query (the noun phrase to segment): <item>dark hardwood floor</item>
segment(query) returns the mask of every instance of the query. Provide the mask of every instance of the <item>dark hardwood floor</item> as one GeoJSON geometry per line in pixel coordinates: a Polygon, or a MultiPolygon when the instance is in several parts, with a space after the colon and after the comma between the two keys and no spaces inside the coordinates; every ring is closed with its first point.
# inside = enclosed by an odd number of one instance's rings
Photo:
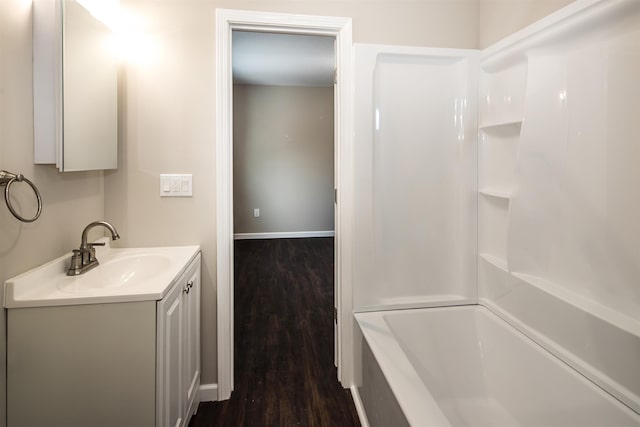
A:
{"type": "Polygon", "coordinates": [[[235,390],[228,401],[201,403],[198,412],[191,420],[190,427],[213,426],[356,426],[360,425],[350,392],[342,388],[337,380],[334,364],[333,307],[333,238],[243,240],[235,242],[235,390]]]}

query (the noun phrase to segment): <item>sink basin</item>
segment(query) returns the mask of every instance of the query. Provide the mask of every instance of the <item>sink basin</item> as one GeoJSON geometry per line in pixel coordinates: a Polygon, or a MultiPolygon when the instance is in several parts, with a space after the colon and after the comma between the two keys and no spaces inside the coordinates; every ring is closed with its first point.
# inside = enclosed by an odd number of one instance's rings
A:
{"type": "Polygon", "coordinates": [[[70,293],[94,293],[98,290],[128,286],[135,286],[145,281],[150,280],[166,271],[171,265],[171,260],[166,254],[142,253],[132,255],[116,257],[100,263],[99,266],[80,276],[61,278],[57,284],[59,290],[70,293]]]}
{"type": "Polygon", "coordinates": [[[4,308],[53,306],[158,300],[162,299],[186,267],[198,254],[201,249],[197,246],[157,247],[153,248],[111,248],[109,239],[101,237],[98,241],[106,245],[96,247],[96,257],[99,261],[99,265],[85,273],[78,276],[66,276],[71,256],[70,253],[8,280],[4,284],[4,308]]]}

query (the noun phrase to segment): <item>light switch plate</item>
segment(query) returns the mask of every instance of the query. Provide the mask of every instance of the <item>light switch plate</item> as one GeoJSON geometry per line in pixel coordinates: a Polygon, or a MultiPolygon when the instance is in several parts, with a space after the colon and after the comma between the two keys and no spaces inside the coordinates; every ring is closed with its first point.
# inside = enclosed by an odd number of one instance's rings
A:
{"type": "Polygon", "coordinates": [[[192,174],[160,174],[160,197],[192,197],[192,174]]]}

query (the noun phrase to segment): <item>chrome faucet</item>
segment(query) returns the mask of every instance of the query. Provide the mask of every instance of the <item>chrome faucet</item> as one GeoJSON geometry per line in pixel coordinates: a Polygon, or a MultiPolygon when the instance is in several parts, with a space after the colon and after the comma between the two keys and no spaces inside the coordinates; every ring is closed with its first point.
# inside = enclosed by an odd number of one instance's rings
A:
{"type": "Polygon", "coordinates": [[[82,274],[99,265],[99,263],[95,256],[95,250],[94,246],[104,246],[106,243],[87,243],[88,234],[89,230],[97,226],[102,226],[108,229],[111,233],[112,240],[116,240],[120,238],[119,234],[113,225],[105,221],[96,221],[87,225],[82,232],[80,249],[74,249],[67,275],[74,276],[82,274]]]}

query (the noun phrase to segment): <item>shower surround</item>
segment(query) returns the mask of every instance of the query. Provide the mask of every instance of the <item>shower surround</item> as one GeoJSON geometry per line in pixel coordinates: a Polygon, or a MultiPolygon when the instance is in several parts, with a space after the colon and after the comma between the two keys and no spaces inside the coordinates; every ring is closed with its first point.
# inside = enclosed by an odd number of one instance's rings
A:
{"type": "Polygon", "coordinates": [[[354,391],[372,425],[384,425],[379,402],[396,402],[406,424],[425,425],[429,419],[437,425],[640,425],[640,221],[640,169],[637,119],[640,113],[640,3],[634,0],[580,0],[482,51],[355,45],[356,83],[356,196],[354,310],[363,335],[353,343],[357,361],[362,360],[354,391]],[[384,363],[393,349],[400,349],[411,371],[395,371],[384,363]],[[424,394],[416,396],[398,384],[419,381],[424,394]],[[413,399],[422,402],[418,417],[405,411],[413,399]],[[560,390],[556,407],[544,402],[560,390]],[[401,338],[407,329],[413,331],[411,338],[401,338]],[[462,366],[476,366],[478,370],[464,371],[462,366]],[[532,395],[518,394],[528,386],[532,395]],[[383,344],[393,335],[395,344],[383,344]]]}

